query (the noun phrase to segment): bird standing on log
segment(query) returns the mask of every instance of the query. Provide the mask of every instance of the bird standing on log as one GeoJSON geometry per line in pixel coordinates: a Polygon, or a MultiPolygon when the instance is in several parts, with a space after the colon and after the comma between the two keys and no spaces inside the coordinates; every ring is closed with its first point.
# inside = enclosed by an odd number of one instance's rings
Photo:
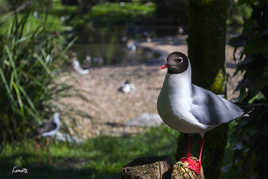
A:
{"type": "MultiPolygon", "coordinates": [[[[53,120],[46,122],[42,123],[41,125],[34,129],[30,135],[30,137],[38,137],[38,141],[37,148],[38,154],[40,154],[40,142],[39,142],[41,137],[46,137],[46,150],[49,151],[48,146],[50,142],[50,137],[55,136],[58,131],[59,131],[60,127],[60,115],[57,111],[53,116],[53,120]]],[[[53,164],[52,160],[50,158],[50,154],[49,156],[49,160],[51,164],[53,164]]]]}
{"type": "Polygon", "coordinates": [[[163,121],[170,127],[175,129],[180,132],[188,134],[200,134],[202,139],[201,144],[199,158],[198,162],[191,160],[191,137],[189,138],[188,151],[187,157],[182,158],[181,161],[189,163],[188,168],[194,171],[198,176],[200,173],[202,155],[204,144],[204,136],[206,132],[224,123],[226,123],[243,115],[244,111],[236,105],[230,102],[221,96],[193,84],[192,85],[191,72],[191,67],[189,58],[184,54],[180,52],[173,52],[167,56],[167,63],[161,66],[161,70],[167,68],[167,73],[157,101],[157,109],[163,121]]]}

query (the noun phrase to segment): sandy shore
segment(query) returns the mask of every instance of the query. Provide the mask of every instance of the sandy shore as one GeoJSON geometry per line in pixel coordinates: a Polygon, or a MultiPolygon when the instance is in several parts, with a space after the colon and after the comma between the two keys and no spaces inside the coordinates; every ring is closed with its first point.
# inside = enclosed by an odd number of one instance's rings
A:
{"type": "MultiPolygon", "coordinates": [[[[72,85],[77,89],[72,92],[74,97],[63,98],[59,101],[66,105],[62,106],[64,122],[71,133],[72,134],[84,138],[94,137],[100,135],[110,135],[115,136],[130,135],[138,133],[145,129],[134,127],[125,127],[124,124],[129,119],[136,117],[145,112],[153,113],[157,113],[156,106],[157,97],[160,91],[165,74],[165,71],[161,71],[158,66],[148,66],[140,64],[142,65],[126,66],[107,66],[96,68],[92,68],[88,75],[80,75],[73,71],[67,73],[62,73],[59,78],[60,80],[72,85]],[[118,92],[118,89],[123,82],[128,79],[135,85],[135,90],[133,93],[125,94],[118,92]]],[[[139,43],[138,47],[144,47],[152,49],[159,52],[164,56],[173,51],[181,51],[187,54],[187,46],[185,42],[185,37],[167,37],[165,38],[152,40],[151,42],[145,42],[139,43]]],[[[238,95],[236,94],[232,94],[233,89],[239,78],[235,77],[236,78],[229,78],[228,85],[228,97],[232,98],[238,95]]],[[[226,46],[226,55],[227,63],[234,63],[232,60],[232,54],[233,50],[230,46],[226,46]]],[[[235,70],[232,68],[227,68],[227,73],[231,76],[235,70]]]]}

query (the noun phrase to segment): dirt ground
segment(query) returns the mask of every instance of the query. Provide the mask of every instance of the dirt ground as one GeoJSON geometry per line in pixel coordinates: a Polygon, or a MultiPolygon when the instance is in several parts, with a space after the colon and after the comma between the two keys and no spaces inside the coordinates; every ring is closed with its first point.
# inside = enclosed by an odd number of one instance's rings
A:
{"type": "MultiPolygon", "coordinates": [[[[145,129],[137,127],[127,127],[123,124],[130,119],[136,117],[145,112],[152,113],[157,113],[156,106],[157,98],[163,82],[166,71],[164,70],[160,70],[159,66],[149,66],[140,64],[142,65],[126,66],[107,66],[90,69],[90,72],[86,75],[79,75],[74,71],[62,73],[59,77],[60,80],[74,86],[75,90],[72,91],[73,96],[63,98],[59,101],[66,105],[62,107],[62,115],[65,123],[71,134],[83,138],[88,138],[100,135],[110,135],[114,136],[131,135],[141,132],[145,129]],[[120,93],[118,89],[123,82],[128,79],[136,86],[134,92],[127,94],[120,93]]],[[[139,47],[146,47],[160,52],[166,55],[173,51],[181,51],[187,54],[187,46],[185,43],[185,37],[167,37],[160,39],[154,39],[150,42],[143,42],[139,43],[139,47]]],[[[233,94],[233,90],[240,77],[230,77],[228,83],[227,88],[228,98],[230,99],[236,97],[237,93],[233,94]]],[[[230,46],[226,46],[226,55],[227,63],[234,64],[232,55],[233,50],[230,46]]],[[[235,69],[233,68],[226,68],[227,74],[232,75],[235,69]]]]}

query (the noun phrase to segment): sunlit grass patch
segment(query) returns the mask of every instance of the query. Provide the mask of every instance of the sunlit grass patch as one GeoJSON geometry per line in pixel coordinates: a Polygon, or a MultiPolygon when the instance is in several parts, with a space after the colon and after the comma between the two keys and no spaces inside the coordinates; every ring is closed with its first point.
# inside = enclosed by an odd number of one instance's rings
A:
{"type": "MultiPolygon", "coordinates": [[[[32,15],[33,16],[29,16],[29,18],[26,24],[25,25],[25,30],[29,31],[27,32],[32,32],[41,26],[45,27],[45,30],[49,32],[60,32],[65,30],[69,27],[66,27],[60,19],[59,17],[52,15],[47,15],[47,17],[45,17],[46,15],[36,12],[36,17],[32,15]]],[[[12,17],[4,21],[0,29],[0,35],[2,35],[6,34],[12,23],[15,17],[12,17]]],[[[22,14],[17,16],[20,18],[24,16],[23,14],[22,14]]]]}
{"type": "MultiPolygon", "coordinates": [[[[76,11],[77,7],[77,6],[63,6],[60,0],[54,0],[50,10],[48,10],[48,14],[45,14],[45,10],[44,12],[37,10],[32,12],[32,14],[29,18],[26,25],[28,30],[33,32],[36,28],[41,26],[45,27],[48,32],[60,32],[70,29],[64,24],[64,20],[72,13],[76,11]]],[[[3,14],[1,18],[0,17],[1,26],[0,31],[0,35],[5,34],[8,30],[12,22],[15,17],[12,15],[12,11],[8,14],[3,14]]],[[[3,2],[5,1],[0,1],[0,5],[5,5],[7,4],[3,2]]],[[[17,15],[19,18],[25,15],[22,13],[17,15]]]]}
{"type": "Polygon", "coordinates": [[[50,11],[49,9],[49,13],[53,14],[54,15],[63,16],[67,16],[76,11],[78,7],[79,6],[67,6],[62,4],[61,0],[53,0],[53,7],[50,11]]]}
{"type": "MultiPolygon", "coordinates": [[[[40,153],[40,159],[38,159],[39,154],[37,153],[35,141],[31,140],[21,143],[6,145],[0,156],[0,173],[6,173],[5,177],[9,174],[5,172],[12,170],[12,166],[27,167],[34,171],[33,175],[37,174],[41,177],[47,175],[46,171],[38,170],[42,167],[47,167],[51,170],[56,170],[51,173],[51,179],[56,177],[54,176],[57,170],[65,170],[67,167],[71,171],[77,171],[71,176],[78,175],[76,176],[82,175],[83,171],[91,172],[88,176],[92,178],[95,176],[100,178],[105,177],[109,178],[113,176],[120,176],[121,168],[129,162],[138,157],[151,156],[161,156],[166,155],[173,156],[175,155],[177,132],[165,126],[161,126],[161,127],[150,129],[145,133],[134,136],[119,137],[103,136],[91,139],[88,140],[81,144],[73,144],[53,141],[49,147],[49,150],[54,162],[56,163],[56,167],[50,166],[48,159],[49,154],[43,146],[40,153]]],[[[59,173],[57,176],[61,176],[59,173]]],[[[45,141],[41,142],[44,144],[45,141]]]]}
{"type": "Polygon", "coordinates": [[[152,5],[146,5],[134,3],[106,3],[108,4],[103,4],[97,5],[92,8],[91,16],[92,20],[96,23],[119,24],[133,22],[139,19],[136,18],[147,18],[152,17],[154,12],[155,12],[155,7],[152,3],[152,5]]]}
{"type": "Polygon", "coordinates": [[[147,19],[147,20],[153,18],[153,15],[155,11],[155,5],[153,4],[148,5],[136,3],[130,3],[124,2],[126,3],[108,3],[98,4],[92,7],[91,11],[87,14],[82,17],[77,17],[72,20],[72,23],[77,25],[82,26],[85,21],[88,22],[93,22],[94,24],[101,25],[121,25],[130,23],[134,23],[137,21],[143,21],[147,19]]]}
{"type": "Polygon", "coordinates": [[[92,12],[93,17],[96,16],[109,15],[107,14],[114,15],[125,15],[132,16],[147,15],[151,15],[153,14],[155,10],[155,4],[147,5],[135,3],[129,3],[125,2],[127,3],[112,3],[100,4],[93,7],[92,12]]]}

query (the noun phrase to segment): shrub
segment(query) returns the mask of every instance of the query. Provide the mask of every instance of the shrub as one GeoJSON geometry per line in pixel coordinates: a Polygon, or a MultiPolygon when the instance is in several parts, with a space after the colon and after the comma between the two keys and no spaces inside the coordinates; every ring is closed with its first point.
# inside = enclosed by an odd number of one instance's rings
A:
{"type": "MultiPolygon", "coordinates": [[[[268,158],[267,152],[268,148],[266,144],[268,140],[267,128],[268,124],[267,120],[268,110],[268,40],[268,6],[266,2],[259,0],[240,0],[239,3],[249,5],[253,10],[250,18],[245,21],[243,31],[241,35],[231,40],[231,44],[236,48],[242,48],[242,52],[239,59],[239,67],[237,71],[241,71],[245,74],[243,79],[239,84],[238,88],[240,91],[243,102],[248,103],[250,107],[254,106],[254,110],[250,114],[249,119],[240,121],[236,127],[235,132],[232,139],[235,151],[234,154],[234,170],[238,172],[240,176],[236,178],[265,178],[267,174],[266,173],[268,158]]],[[[239,52],[235,50],[234,53],[239,52]]]]}
{"type": "Polygon", "coordinates": [[[26,13],[22,15],[15,14],[14,19],[10,27],[5,36],[1,37],[0,50],[0,109],[0,143],[7,141],[20,140],[25,137],[35,122],[39,124],[41,120],[51,115],[51,114],[47,114],[53,110],[52,100],[66,88],[66,86],[56,84],[54,81],[58,66],[63,55],[67,48],[63,50],[64,41],[56,34],[50,34],[45,31],[45,25],[37,27],[33,30],[29,30],[31,25],[32,24],[27,23],[31,13],[26,13]]]}

